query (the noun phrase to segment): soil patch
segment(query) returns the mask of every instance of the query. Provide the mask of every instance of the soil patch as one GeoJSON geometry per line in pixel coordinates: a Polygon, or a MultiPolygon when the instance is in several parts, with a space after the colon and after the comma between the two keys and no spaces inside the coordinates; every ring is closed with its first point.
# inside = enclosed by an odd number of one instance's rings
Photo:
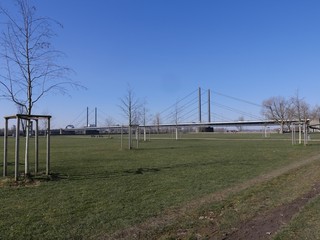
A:
{"type": "Polygon", "coordinates": [[[223,240],[243,240],[270,239],[279,229],[285,225],[310,201],[320,194],[320,182],[314,185],[312,190],[288,204],[280,206],[266,214],[262,215],[256,217],[251,220],[241,224],[230,234],[226,236],[223,240]]]}
{"type": "Polygon", "coordinates": [[[52,173],[49,175],[44,174],[46,173],[38,173],[38,175],[31,175],[31,174],[26,177],[22,174],[18,181],[17,181],[12,177],[6,177],[2,179],[0,179],[0,188],[3,187],[14,187],[12,188],[19,187],[32,187],[39,186],[42,182],[53,181],[57,181],[68,178],[67,176],[63,176],[58,173],[52,173]]]}

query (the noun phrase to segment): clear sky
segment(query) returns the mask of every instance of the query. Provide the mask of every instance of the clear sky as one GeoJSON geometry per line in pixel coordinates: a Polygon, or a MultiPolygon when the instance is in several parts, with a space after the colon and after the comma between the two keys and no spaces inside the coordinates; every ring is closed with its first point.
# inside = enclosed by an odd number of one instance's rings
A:
{"type": "MultiPolygon", "coordinates": [[[[320,0],[209,0],[52,0],[34,0],[39,15],[50,17],[62,23],[65,28],[57,31],[58,37],[52,41],[56,48],[66,53],[65,64],[73,68],[76,73],[72,76],[75,81],[80,81],[88,90],[70,90],[70,96],[51,95],[42,99],[34,109],[35,114],[53,114],[53,127],[59,128],[77,122],[87,106],[91,111],[97,106],[100,122],[110,116],[122,123],[126,123],[119,107],[121,97],[125,96],[128,83],[132,86],[137,97],[142,101],[146,101],[149,114],[154,114],[162,111],[198,88],[207,89],[259,104],[264,100],[272,96],[291,97],[297,92],[312,106],[319,104],[320,76],[320,0]]],[[[256,115],[260,115],[260,108],[217,95],[212,93],[212,101],[256,115]]],[[[2,124],[2,116],[14,114],[17,110],[11,103],[0,100],[2,124]]],[[[234,121],[240,114],[216,108],[211,111],[234,121]]],[[[13,1],[6,0],[5,5],[13,1]]]]}

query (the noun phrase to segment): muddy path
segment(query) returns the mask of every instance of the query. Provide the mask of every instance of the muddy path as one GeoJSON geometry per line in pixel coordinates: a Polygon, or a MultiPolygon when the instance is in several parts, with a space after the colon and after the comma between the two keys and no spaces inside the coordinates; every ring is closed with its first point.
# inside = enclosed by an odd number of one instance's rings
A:
{"type": "MultiPolygon", "coordinates": [[[[135,225],[131,227],[117,232],[111,235],[103,236],[98,239],[154,239],[153,233],[158,232],[167,227],[176,223],[181,219],[190,217],[194,212],[197,209],[208,204],[226,199],[229,195],[238,193],[253,186],[266,182],[290,171],[296,169],[320,159],[320,155],[316,155],[306,159],[298,161],[275,170],[258,176],[254,178],[239,184],[192,201],[179,208],[170,209],[165,211],[162,215],[151,218],[140,224],[135,225]]],[[[307,195],[297,199],[287,206],[281,206],[264,216],[258,217],[237,227],[235,231],[228,235],[226,235],[224,239],[263,239],[253,235],[254,238],[248,238],[248,235],[252,232],[258,232],[258,225],[261,226],[261,236],[268,238],[281,226],[287,223],[297,211],[311,199],[318,194],[320,188],[317,184],[314,191],[307,193],[307,195]],[[270,217],[268,225],[274,225],[274,227],[267,227],[263,228],[266,217],[270,217]],[[291,213],[291,208],[294,208],[291,213]]]]}
{"type": "Polygon", "coordinates": [[[312,190],[301,196],[297,198],[293,201],[288,204],[282,205],[263,215],[254,218],[249,221],[242,223],[230,234],[226,235],[222,240],[253,240],[260,239],[258,240],[268,239],[272,238],[279,229],[289,223],[292,218],[310,201],[316,197],[320,194],[320,183],[318,183],[313,186],[312,190]]]}

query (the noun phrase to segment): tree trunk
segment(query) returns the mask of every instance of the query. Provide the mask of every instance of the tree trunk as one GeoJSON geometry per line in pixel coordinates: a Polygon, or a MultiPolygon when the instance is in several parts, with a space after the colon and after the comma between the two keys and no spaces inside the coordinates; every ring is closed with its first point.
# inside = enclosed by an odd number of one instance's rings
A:
{"type": "Polygon", "coordinates": [[[282,121],[280,124],[280,129],[279,133],[282,134],[284,133],[283,128],[284,130],[284,124],[282,121]]]}
{"type": "Polygon", "coordinates": [[[129,125],[128,130],[128,148],[129,150],[132,149],[132,132],[131,125],[129,125]]]}

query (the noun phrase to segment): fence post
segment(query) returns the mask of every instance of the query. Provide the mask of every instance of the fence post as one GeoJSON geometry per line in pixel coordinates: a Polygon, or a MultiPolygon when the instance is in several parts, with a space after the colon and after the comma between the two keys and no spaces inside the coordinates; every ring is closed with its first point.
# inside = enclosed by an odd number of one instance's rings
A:
{"type": "Polygon", "coordinates": [[[35,174],[39,173],[38,172],[39,155],[39,149],[38,144],[39,146],[38,133],[38,127],[39,129],[38,123],[38,119],[36,119],[35,122],[36,123],[35,130],[35,174]]]}
{"type": "Polygon", "coordinates": [[[7,152],[8,148],[7,146],[8,142],[7,144],[8,138],[8,120],[9,119],[5,118],[5,122],[4,137],[4,152],[3,169],[3,175],[4,177],[7,176],[7,152]]]}
{"type": "Polygon", "coordinates": [[[46,164],[46,175],[49,175],[50,173],[50,117],[48,117],[47,122],[48,120],[47,133],[47,149],[46,164]]]}

